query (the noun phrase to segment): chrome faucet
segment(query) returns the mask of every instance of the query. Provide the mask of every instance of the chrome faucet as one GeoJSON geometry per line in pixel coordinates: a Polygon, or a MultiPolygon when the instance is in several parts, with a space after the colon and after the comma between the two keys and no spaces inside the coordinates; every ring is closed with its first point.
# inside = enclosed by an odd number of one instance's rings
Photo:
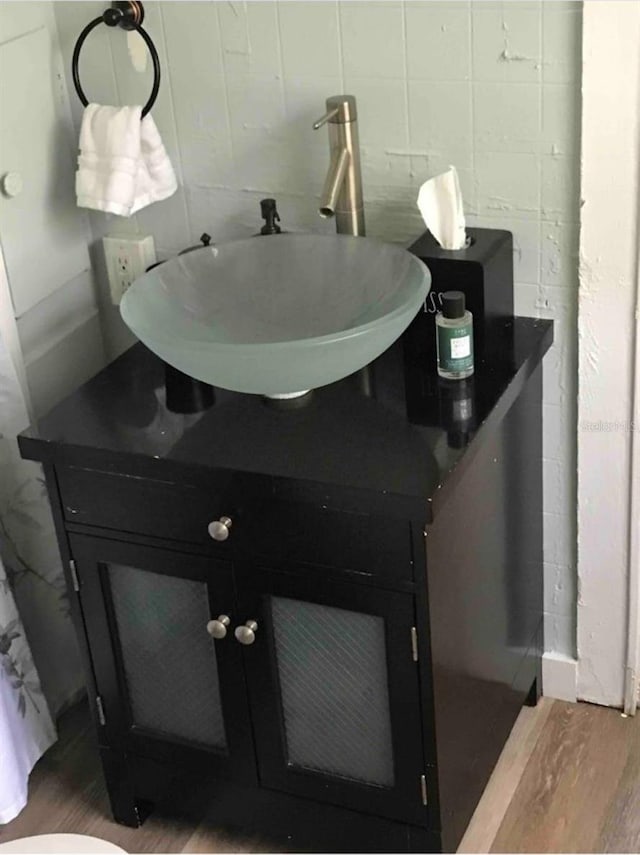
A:
{"type": "Polygon", "coordinates": [[[325,218],[335,216],[337,233],[359,236],[365,235],[365,228],[356,103],[355,97],[350,95],[337,95],[326,98],[326,113],[313,124],[314,131],[328,123],[330,150],[330,164],[321,197],[319,211],[320,215],[325,218]]]}

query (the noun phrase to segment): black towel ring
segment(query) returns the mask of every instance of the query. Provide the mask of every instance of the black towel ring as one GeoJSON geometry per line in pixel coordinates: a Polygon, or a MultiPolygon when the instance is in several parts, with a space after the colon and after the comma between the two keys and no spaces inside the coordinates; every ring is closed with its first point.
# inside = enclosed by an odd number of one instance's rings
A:
{"type": "Polygon", "coordinates": [[[150,96],[142,111],[141,117],[146,116],[154,105],[159,91],[161,72],[159,59],[156,48],[147,32],[143,29],[144,11],[142,3],[137,0],[117,0],[100,16],[91,21],[82,31],[78,38],[73,52],[72,65],[72,73],[75,89],[82,104],[86,107],[89,102],[85,95],[80,82],[78,65],[81,49],[86,38],[93,29],[102,23],[112,27],[118,26],[126,30],[134,30],[139,33],[145,42],[152,58],[154,73],[154,80],[150,96]]]}

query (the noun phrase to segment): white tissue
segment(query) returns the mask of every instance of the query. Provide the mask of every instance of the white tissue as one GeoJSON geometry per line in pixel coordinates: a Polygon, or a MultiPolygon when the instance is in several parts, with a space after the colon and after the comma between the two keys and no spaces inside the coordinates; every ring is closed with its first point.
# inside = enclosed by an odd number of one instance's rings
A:
{"type": "Polygon", "coordinates": [[[463,249],[466,243],[465,218],[461,192],[456,168],[452,165],[449,170],[428,180],[421,186],[417,200],[417,204],[426,226],[443,249],[456,250],[463,249]]]}

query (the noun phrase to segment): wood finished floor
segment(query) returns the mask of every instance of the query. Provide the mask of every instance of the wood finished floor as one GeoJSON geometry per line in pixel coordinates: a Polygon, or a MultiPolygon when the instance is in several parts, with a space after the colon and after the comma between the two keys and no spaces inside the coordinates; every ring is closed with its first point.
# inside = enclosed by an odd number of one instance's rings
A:
{"type": "MultiPolygon", "coordinates": [[[[460,852],[640,852],[640,715],[634,719],[622,717],[618,711],[584,704],[572,704],[544,699],[535,710],[524,708],[460,847],[460,852]]],[[[86,706],[80,705],[62,717],[59,741],[37,765],[31,777],[29,804],[20,816],[6,826],[0,826],[0,842],[30,835],[60,832],[88,834],[109,840],[130,852],[173,852],[198,853],[277,851],[258,837],[220,832],[207,814],[206,788],[185,806],[172,799],[157,810],[138,831],[112,823],[86,706]]]]}

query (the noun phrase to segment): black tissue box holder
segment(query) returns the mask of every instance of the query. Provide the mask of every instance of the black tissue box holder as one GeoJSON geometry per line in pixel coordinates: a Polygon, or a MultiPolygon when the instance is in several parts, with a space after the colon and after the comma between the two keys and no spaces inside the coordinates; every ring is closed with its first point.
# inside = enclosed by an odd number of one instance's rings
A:
{"type": "Polygon", "coordinates": [[[429,232],[425,232],[408,249],[428,266],[432,277],[431,289],[424,306],[412,323],[405,338],[407,356],[417,358],[427,357],[435,363],[436,334],[435,315],[440,309],[440,296],[444,291],[457,290],[465,294],[466,307],[473,315],[475,363],[504,355],[506,328],[514,316],[513,271],[513,236],[509,231],[483,228],[467,228],[470,244],[467,248],[455,251],[443,249],[429,232]]]}

